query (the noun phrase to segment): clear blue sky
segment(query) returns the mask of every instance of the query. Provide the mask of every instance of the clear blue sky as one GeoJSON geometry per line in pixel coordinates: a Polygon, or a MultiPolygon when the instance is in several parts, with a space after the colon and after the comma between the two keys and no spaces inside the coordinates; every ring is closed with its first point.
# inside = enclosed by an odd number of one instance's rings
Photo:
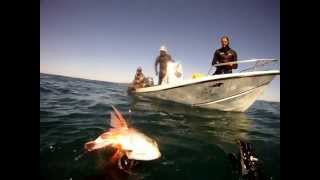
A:
{"type": "MultiPolygon", "coordinates": [[[[41,44],[40,57],[40,72],[107,81],[120,82],[131,82],[137,66],[142,66],[144,73],[148,76],[154,76],[154,61],[158,54],[159,46],[163,43],[167,46],[172,57],[182,63],[185,77],[190,77],[193,72],[207,73],[210,65],[214,50],[220,47],[219,38],[223,35],[231,36],[231,47],[237,51],[239,59],[258,58],[280,58],[280,0],[164,0],[42,0],[40,4],[41,18],[40,23],[40,40],[41,44]]],[[[280,101],[280,79],[278,76],[260,99],[280,101]]]]}

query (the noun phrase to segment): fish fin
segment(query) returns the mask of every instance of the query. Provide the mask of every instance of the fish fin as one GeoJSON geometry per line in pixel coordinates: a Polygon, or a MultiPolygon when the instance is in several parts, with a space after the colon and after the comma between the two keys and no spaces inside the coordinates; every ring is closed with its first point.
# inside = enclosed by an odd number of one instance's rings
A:
{"type": "Polygon", "coordinates": [[[112,146],[112,145],[111,141],[108,145],[108,143],[106,144],[100,145],[102,144],[97,143],[94,141],[89,141],[91,142],[87,142],[84,147],[86,151],[90,152],[98,149],[110,146],[112,146]]]}
{"type": "Polygon", "coordinates": [[[126,122],[126,121],[118,110],[113,106],[112,107],[114,111],[115,112],[111,112],[111,118],[110,125],[115,128],[127,128],[128,126],[126,122]]]}
{"type": "Polygon", "coordinates": [[[91,151],[95,149],[94,148],[96,144],[96,142],[94,141],[90,141],[86,143],[85,146],[84,146],[87,151],[91,151]]]}
{"type": "Polygon", "coordinates": [[[122,157],[124,155],[122,151],[121,145],[119,144],[114,144],[113,146],[116,150],[112,157],[111,158],[111,162],[114,163],[118,162],[122,157]]]}
{"type": "Polygon", "coordinates": [[[85,144],[84,148],[86,149],[84,150],[90,151],[88,152],[98,149],[103,148],[107,146],[109,146],[113,144],[113,141],[109,139],[108,140],[109,135],[108,133],[104,133],[95,140],[94,141],[90,141],[86,143],[85,144]]]}

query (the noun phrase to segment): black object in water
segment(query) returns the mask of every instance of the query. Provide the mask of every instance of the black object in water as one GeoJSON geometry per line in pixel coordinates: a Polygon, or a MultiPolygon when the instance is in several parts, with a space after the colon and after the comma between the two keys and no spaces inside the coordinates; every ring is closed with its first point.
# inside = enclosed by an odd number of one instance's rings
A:
{"type": "Polygon", "coordinates": [[[120,180],[135,179],[139,178],[132,172],[134,172],[140,163],[137,161],[128,159],[126,155],[124,155],[119,159],[118,163],[114,164],[115,163],[110,164],[106,164],[103,169],[102,173],[91,176],[84,178],[87,180],[120,180]]]}
{"type": "Polygon", "coordinates": [[[122,170],[130,174],[131,174],[131,170],[137,166],[138,165],[138,161],[134,160],[132,160],[128,159],[126,155],[124,155],[118,162],[118,167],[122,170]]]}
{"type": "Polygon", "coordinates": [[[240,175],[247,179],[252,180],[260,180],[265,179],[262,169],[262,165],[261,161],[257,158],[253,144],[246,142],[242,140],[239,140],[239,152],[238,156],[235,155],[230,153],[228,156],[232,163],[232,168],[240,175]]]}

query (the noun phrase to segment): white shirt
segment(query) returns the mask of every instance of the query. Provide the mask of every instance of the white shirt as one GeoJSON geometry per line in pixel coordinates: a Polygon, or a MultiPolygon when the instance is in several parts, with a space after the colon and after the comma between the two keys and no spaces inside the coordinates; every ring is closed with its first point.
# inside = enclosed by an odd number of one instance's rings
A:
{"type": "Polygon", "coordinates": [[[167,83],[165,84],[173,83],[179,81],[183,79],[183,74],[182,65],[180,63],[176,62],[170,62],[170,60],[167,64],[167,73],[165,77],[163,79],[161,84],[167,83]]]}

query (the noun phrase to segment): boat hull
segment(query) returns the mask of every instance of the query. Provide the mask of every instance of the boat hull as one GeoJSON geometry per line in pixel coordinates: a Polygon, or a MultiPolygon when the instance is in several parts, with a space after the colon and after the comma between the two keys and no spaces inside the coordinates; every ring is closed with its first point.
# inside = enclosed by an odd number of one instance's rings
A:
{"type": "Polygon", "coordinates": [[[278,73],[275,72],[265,73],[230,75],[218,75],[213,78],[209,78],[192,82],[178,84],[175,86],[167,86],[155,88],[142,88],[134,94],[141,96],[160,99],[168,101],[172,101],[193,106],[211,109],[215,109],[225,111],[231,111],[244,112],[254,103],[258,96],[262,94],[268,85],[278,73]]]}

